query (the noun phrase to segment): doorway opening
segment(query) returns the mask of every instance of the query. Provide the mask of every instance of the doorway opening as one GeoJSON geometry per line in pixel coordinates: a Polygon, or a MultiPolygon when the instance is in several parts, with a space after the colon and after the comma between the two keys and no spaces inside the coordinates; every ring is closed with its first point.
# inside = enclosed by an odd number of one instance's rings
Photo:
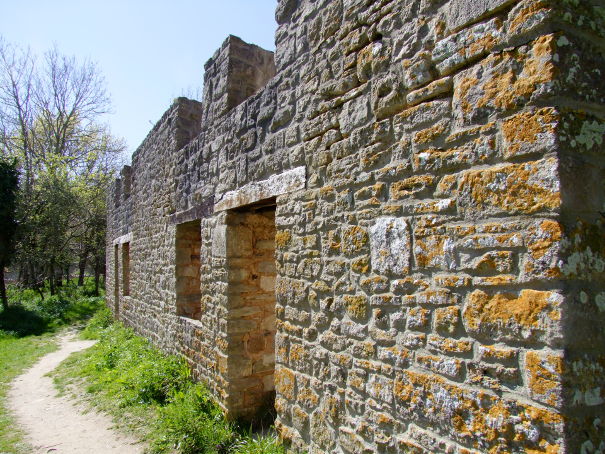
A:
{"type": "Polygon", "coordinates": [[[274,418],[275,385],[274,387],[276,322],[275,313],[275,284],[276,274],[275,251],[275,199],[263,203],[231,211],[227,219],[228,318],[227,323],[228,345],[228,404],[229,412],[234,418],[261,424],[274,418]]]}
{"type": "Polygon", "coordinates": [[[201,316],[201,287],[200,270],[201,264],[200,260],[201,246],[201,224],[200,219],[177,225],[176,228],[176,239],[175,243],[176,251],[176,307],[177,315],[199,320],[201,316]]]}
{"type": "Polygon", "coordinates": [[[130,296],[130,244],[131,243],[127,242],[122,245],[122,291],[124,296],[130,296]]]}

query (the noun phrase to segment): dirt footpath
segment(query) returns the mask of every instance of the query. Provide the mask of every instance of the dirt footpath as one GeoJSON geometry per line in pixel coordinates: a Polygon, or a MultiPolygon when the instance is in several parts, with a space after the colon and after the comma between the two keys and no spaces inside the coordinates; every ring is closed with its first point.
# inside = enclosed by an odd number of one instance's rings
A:
{"type": "Polygon", "coordinates": [[[85,349],[93,345],[94,341],[76,340],[74,333],[61,337],[59,350],[45,356],[30,369],[13,381],[8,396],[8,405],[26,434],[26,439],[34,448],[33,454],[44,454],[48,453],[59,454],[137,454],[143,452],[143,446],[139,444],[136,439],[127,437],[112,430],[112,422],[108,416],[87,410],[83,405],[75,403],[66,397],[58,397],[51,378],[45,376],[72,353],[85,349]]]}

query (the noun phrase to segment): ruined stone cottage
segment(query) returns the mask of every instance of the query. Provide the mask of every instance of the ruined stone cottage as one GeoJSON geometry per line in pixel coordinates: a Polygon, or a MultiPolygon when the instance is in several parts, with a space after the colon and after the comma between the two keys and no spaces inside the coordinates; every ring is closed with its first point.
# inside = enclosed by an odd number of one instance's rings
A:
{"type": "Polygon", "coordinates": [[[117,318],[165,350],[186,357],[196,377],[205,382],[232,418],[256,419],[274,405],[277,430],[295,453],[605,453],[605,8],[602,0],[280,0],[277,6],[276,55],[231,36],[205,65],[203,101],[177,98],[138,149],[109,194],[107,299],[117,318]]]}

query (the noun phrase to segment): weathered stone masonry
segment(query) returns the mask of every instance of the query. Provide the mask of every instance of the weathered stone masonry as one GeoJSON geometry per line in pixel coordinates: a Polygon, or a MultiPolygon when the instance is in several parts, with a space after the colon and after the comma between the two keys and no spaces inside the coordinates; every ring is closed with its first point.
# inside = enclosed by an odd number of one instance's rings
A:
{"type": "Polygon", "coordinates": [[[605,453],[605,79],[605,8],[601,0],[279,0],[275,55],[230,36],[205,67],[204,102],[178,98],[138,148],[109,195],[107,300],[117,317],[166,351],[182,354],[232,417],[257,418],[270,405],[275,390],[276,427],[295,453],[605,453]]]}

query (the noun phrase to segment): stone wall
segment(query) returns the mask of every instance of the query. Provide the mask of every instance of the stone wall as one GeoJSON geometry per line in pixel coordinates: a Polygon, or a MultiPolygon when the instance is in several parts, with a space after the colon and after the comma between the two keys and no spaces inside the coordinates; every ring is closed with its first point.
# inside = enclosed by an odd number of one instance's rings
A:
{"type": "Polygon", "coordinates": [[[140,147],[109,197],[107,300],[120,319],[167,351],[183,354],[197,377],[207,383],[231,417],[256,417],[275,389],[276,427],[293,452],[332,453],[477,453],[481,452],[594,453],[605,451],[605,217],[605,83],[605,11],[598,0],[280,0],[277,6],[275,74],[268,53],[231,36],[207,64],[203,103],[178,98],[140,147]],[[192,221],[199,222],[199,314],[178,315],[178,229],[192,221]],[[114,247],[129,243],[129,296],[115,280],[123,266],[114,247]],[[274,234],[275,270],[268,263],[274,234]]]}

